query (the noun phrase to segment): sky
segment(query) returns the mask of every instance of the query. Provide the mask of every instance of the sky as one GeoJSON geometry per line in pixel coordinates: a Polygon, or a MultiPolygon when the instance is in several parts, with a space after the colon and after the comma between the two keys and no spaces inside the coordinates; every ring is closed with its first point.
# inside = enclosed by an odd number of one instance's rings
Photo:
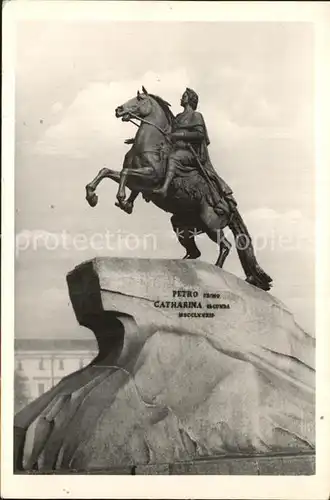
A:
{"type": "MultiPolygon", "coordinates": [[[[114,206],[117,185],[106,179],[98,188],[99,204],[93,210],[85,200],[85,186],[104,165],[120,171],[127,148],[123,140],[133,136],[136,130],[132,124],[123,123],[115,118],[114,109],[135,95],[141,85],[170,102],[174,113],[180,113],[180,97],[187,85],[196,90],[200,99],[199,106],[207,125],[211,143],[209,150],[215,168],[232,188],[250,232],[254,238],[258,262],[274,280],[272,293],[288,306],[301,326],[314,335],[314,230],[313,57],[313,33],[309,23],[195,22],[158,22],[148,23],[108,22],[21,21],[17,34],[16,76],[15,220],[17,245],[16,260],[16,337],[92,337],[92,333],[77,324],[68,295],[65,275],[77,264],[96,255],[139,257],[180,258],[185,253],[172,234],[169,215],[139,198],[130,217],[114,206]],[[107,232],[115,236],[111,248],[72,245],[73,240],[107,232]],[[64,246],[63,233],[67,234],[64,246]]],[[[213,263],[217,256],[217,246],[202,236],[197,239],[204,260],[213,263]]],[[[234,248],[225,264],[225,270],[244,277],[234,248]]]]}

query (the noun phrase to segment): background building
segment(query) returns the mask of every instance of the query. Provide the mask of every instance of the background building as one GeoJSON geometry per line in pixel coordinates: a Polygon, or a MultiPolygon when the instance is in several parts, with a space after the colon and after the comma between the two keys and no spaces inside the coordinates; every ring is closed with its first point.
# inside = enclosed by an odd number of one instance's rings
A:
{"type": "Polygon", "coordinates": [[[17,411],[21,407],[35,399],[55,385],[64,377],[69,374],[86,366],[96,355],[98,351],[96,341],[94,340],[70,339],[15,339],[15,410],[17,411]]]}

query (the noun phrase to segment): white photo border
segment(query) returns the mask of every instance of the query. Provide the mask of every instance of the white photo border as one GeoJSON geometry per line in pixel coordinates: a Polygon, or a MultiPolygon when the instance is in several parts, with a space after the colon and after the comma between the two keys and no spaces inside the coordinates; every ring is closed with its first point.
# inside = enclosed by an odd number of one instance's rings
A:
{"type": "Polygon", "coordinates": [[[265,499],[327,499],[330,493],[329,464],[330,451],[329,402],[330,358],[330,339],[329,328],[330,310],[329,259],[330,227],[328,223],[330,183],[330,159],[328,142],[330,126],[329,90],[330,86],[330,2],[227,2],[103,1],[17,1],[3,4],[3,29],[2,162],[2,335],[1,364],[2,368],[1,415],[1,491],[3,498],[96,498],[177,499],[181,498],[210,499],[216,498],[265,499]],[[312,476],[167,476],[45,475],[13,475],[13,423],[14,303],[14,236],[15,224],[14,177],[15,121],[14,96],[15,74],[15,31],[18,19],[45,20],[50,18],[82,20],[99,19],[141,21],[251,21],[311,22],[314,26],[315,38],[315,77],[316,95],[315,134],[317,178],[316,229],[317,260],[316,265],[316,363],[317,393],[316,416],[316,474],[312,476]]]}

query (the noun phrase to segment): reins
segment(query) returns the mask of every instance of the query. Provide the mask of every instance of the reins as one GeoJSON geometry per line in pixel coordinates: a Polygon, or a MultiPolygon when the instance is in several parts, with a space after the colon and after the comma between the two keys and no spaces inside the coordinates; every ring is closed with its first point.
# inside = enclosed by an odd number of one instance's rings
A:
{"type": "MultiPolygon", "coordinates": [[[[168,133],[166,132],[161,128],[157,125],[145,119],[140,117],[134,113],[129,111],[128,114],[134,118],[138,120],[142,123],[144,123],[150,125],[154,127],[160,132],[162,133],[167,141],[171,142],[170,138],[168,137],[168,133]]],[[[139,127],[140,125],[136,123],[135,123],[132,119],[128,120],[136,126],[139,127]]]]}
{"type": "MultiPolygon", "coordinates": [[[[202,174],[209,184],[214,188],[214,184],[202,164],[199,157],[191,145],[189,143],[189,149],[195,158],[195,159],[202,174]]],[[[140,117],[134,113],[129,111],[128,114],[141,122],[155,127],[158,131],[162,133],[167,141],[171,143],[172,142],[167,133],[157,125],[145,119],[140,117]]],[[[230,214],[230,222],[234,214],[233,214],[225,204],[221,200],[217,205],[222,205],[223,209],[230,214]]],[[[129,121],[135,125],[135,126],[140,127],[140,125],[136,123],[131,119],[129,121]]],[[[214,193],[211,188],[211,196],[215,203],[214,197],[214,193]]]]}

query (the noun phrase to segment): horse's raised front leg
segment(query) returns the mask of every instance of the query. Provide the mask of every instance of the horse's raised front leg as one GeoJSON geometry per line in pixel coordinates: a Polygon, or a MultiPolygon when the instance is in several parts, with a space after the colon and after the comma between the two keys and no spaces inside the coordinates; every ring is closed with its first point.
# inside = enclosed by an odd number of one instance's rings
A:
{"type": "Polygon", "coordinates": [[[114,171],[107,168],[102,168],[97,175],[91,182],[86,185],[86,199],[90,206],[95,207],[98,201],[98,198],[95,191],[100,182],[105,178],[109,178],[119,183],[120,181],[120,172],[114,171]]]}
{"type": "Polygon", "coordinates": [[[115,203],[115,205],[125,211],[126,213],[131,214],[133,210],[134,202],[138,195],[139,195],[140,191],[132,191],[128,199],[126,200],[122,200],[115,203]]]}
{"type": "MultiPolygon", "coordinates": [[[[142,188],[144,190],[155,183],[154,169],[152,165],[146,165],[142,166],[138,157],[134,159],[136,164],[137,162],[138,167],[124,167],[120,174],[119,187],[116,197],[117,197],[117,201],[115,205],[125,211],[126,213],[131,214],[133,210],[134,202],[142,188]],[[131,192],[129,197],[126,201],[126,194],[125,189],[127,182],[131,192]]],[[[127,164],[126,158],[125,160],[127,164]]]]}
{"type": "Polygon", "coordinates": [[[118,201],[116,205],[125,210],[124,206],[125,206],[126,193],[125,189],[129,172],[129,171],[138,160],[138,158],[134,151],[134,146],[125,154],[122,171],[120,172],[120,176],[119,185],[116,197],[118,201]]]}
{"type": "Polygon", "coordinates": [[[120,178],[119,185],[116,197],[118,201],[118,205],[116,202],[116,206],[121,206],[119,207],[123,208],[126,197],[126,193],[125,189],[128,175],[128,168],[123,168],[123,169],[120,174],[120,178]]]}

